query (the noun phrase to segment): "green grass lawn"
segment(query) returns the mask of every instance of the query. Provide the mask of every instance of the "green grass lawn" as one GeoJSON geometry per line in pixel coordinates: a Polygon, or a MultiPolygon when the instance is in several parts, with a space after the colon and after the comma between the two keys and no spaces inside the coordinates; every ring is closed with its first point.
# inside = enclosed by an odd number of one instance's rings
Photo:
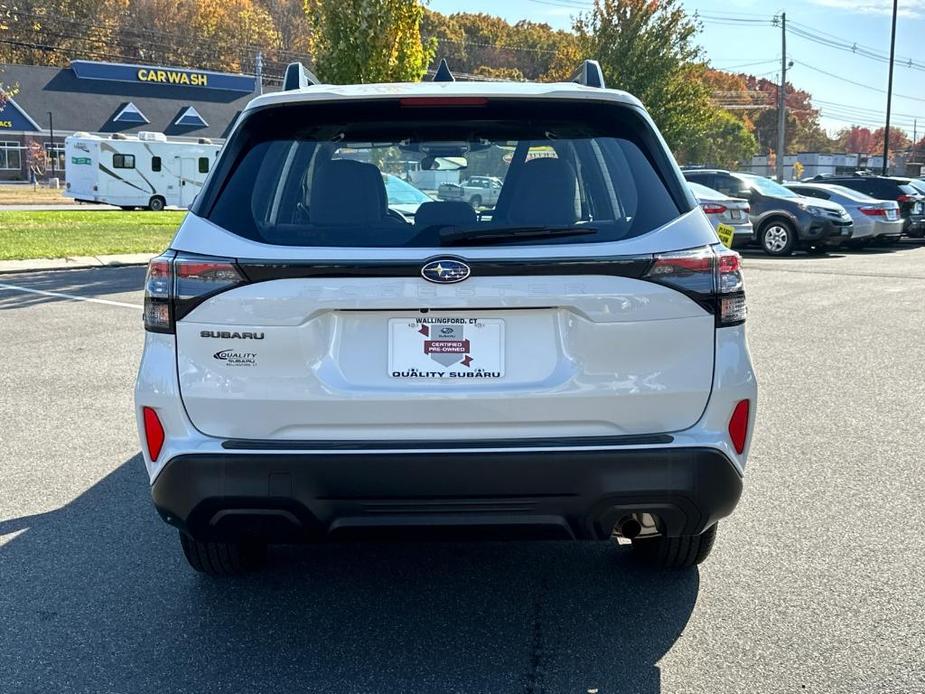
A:
{"type": "Polygon", "coordinates": [[[122,253],[158,252],[166,248],[185,213],[180,211],[107,211],[66,210],[62,211],[0,211],[0,260],[99,255],[122,253]]]}

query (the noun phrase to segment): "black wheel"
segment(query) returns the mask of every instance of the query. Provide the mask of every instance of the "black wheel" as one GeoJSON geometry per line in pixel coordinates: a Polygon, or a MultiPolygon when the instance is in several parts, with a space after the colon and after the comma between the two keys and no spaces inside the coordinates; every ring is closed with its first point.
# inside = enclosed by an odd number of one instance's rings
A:
{"type": "Polygon", "coordinates": [[[265,562],[266,546],[255,542],[204,542],[196,540],[181,532],[180,541],[185,557],[192,568],[199,572],[214,576],[230,576],[239,575],[258,568],[265,562]]]}
{"type": "Polygon", "coordinates": [[[162,211],[165,207],[165,199],[159,196],[153,196],[149,202],[148,209],[152,211],[162,211]]]}
{"type": "Polygon", "coordinates": [[[470,200],[470,205],[476,210],[481,207],[482,203],[482,199],[480,195],[474,195],[470,200]]]}
{"type": "Polygon", "coordinates": [[[688,568],[702,563],[710,554],[716,537],[717,525],[713,525],[699,536],[661,537],[638,539],[632,540],[632,548],[637,557],[643,562],[660,568],[673,569],[688,568]]]}
{"type": "Polygon", "coordinates": [[[796,235],[792,227],[788,222],[775,220],[768,223],[762,228],[759,237],[760,244],[766,253],[773,256],[788,256],[792,254],[796,241],[796,235]]]}

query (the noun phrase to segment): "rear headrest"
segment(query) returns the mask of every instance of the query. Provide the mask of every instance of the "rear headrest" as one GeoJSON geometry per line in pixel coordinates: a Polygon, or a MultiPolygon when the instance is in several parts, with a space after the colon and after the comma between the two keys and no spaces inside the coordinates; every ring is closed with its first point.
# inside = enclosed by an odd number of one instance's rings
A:
{"type": "Polygon", "coordinates": [[[508,223],[529,225],[560,224],[565,225],[575,223],[579,218],[577,199],[577,179],[573,168],[569,163],[557,158],[539,158],[526,162],[516,182],[516,187],[507,210],[506,219],[508,223]]]}
{"type": "Polygon", "coordinates": [[[382,175],[375,165],[350,160],[336,159],[325,163],[315,174],[310,194],[309,214],[311,223],[321,225],[350,225],[382,222],[387,212],[387,198],[382,175]]]}
{"type": "Polygon", "coordinates": [[[476,212],[468,203],[460,201],[444,201],[442,202],[426,202],[420,205],[415,213],[414,222],[415,229],[420,230],[433,225],[460,226],[470,226],[475,224],[477,220],[476,212]]]}

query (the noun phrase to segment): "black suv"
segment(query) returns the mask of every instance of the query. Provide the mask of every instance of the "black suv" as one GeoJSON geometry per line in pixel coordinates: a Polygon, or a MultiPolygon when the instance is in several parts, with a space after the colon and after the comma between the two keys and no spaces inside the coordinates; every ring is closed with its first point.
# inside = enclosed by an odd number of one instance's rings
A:
{"type": "Polygon", "coordinates": [[[837,203],[800,196],[770,179],[756,175],[712,169],[687,169],[682,171],[687,180],[701,184],[730,196],[749,200],[754,233],[753,241],[757,241],[768,255],[789,256],[796,248],[804,248],[811,252],[821,253],[839,246],[851,236],[853,223],[846,211],[837,203]]]}
{"type": "Polygon", "coordinates": [[[888,177],[873,175],[855,174],[846,176],[819,175],[807,180],[817,181],[844,186],[877,199],[895,201],[899,203],[901,216],[904,220],[903,233],[916,239],[925,237],[925,196],[908,177],[888,177]]]}

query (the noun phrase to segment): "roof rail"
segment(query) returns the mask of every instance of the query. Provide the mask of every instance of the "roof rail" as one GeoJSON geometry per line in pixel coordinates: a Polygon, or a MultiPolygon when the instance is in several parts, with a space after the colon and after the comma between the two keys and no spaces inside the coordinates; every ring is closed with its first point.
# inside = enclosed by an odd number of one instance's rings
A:
{"type": "Polygon", "coordinates": [[[320,84],[320,80],[300,62],[289,63],[286,69],[283,82],[283,91],[293,90],[320,84]]]}
{"type": "Polygon", "coordinates": [[[440,63],[432,79],[433,82],[454,82],[456,81],[448,66],[446,59],[442,58],[440,63]]]}
{"type": "Polygon", "coordinates": [[[571,76],[570,81],[577,83],[584,86],[599,88],[605,88],[605,84],[601,67],[598,61],[594,60],[584,60],[575,73],[571,76]]]}

